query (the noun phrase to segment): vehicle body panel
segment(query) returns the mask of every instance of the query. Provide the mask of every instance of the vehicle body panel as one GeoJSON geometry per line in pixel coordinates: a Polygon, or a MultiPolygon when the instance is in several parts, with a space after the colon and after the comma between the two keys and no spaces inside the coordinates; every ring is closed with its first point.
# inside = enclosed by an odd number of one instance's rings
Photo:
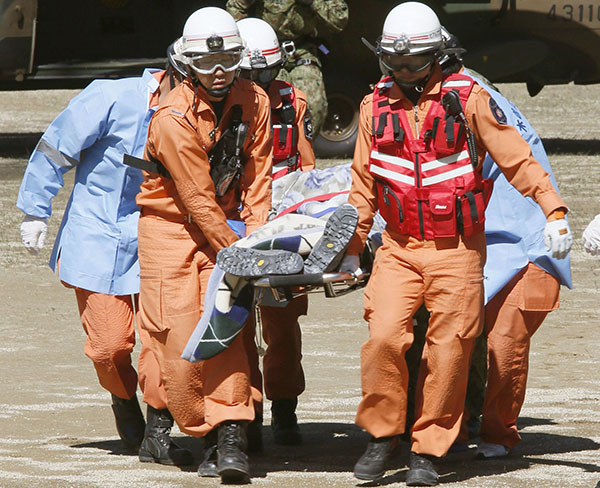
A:
{"type": "MultiPolygon", "coordinates": [[[[208,5],[224,7],[225,0],[206,1],[174,0],[0,0],[0,89],[70,88],[83,87],[95,78],[115,78],[140,75],[144,67],[164,67],[166,46],[180,36],[185,19],[196,9],[208,5]]],[[[443,25],[460,39],[467,52],[464,57],[465,64],[492,82],[525,82],[531,95],[537,94],[544,85],[570,83],[587,84],[600,82],[600,0],[425,0],[437,13],[443,25]]],[[[380,76],[377,58],[360,40],[364,37],[374,44],[380,34],[387,13],[399,2],[387,0],[347,0],[350,11],[349,23],[343,33],[320,39],[330,53],[323,58],[323,72],[328,95],[329,112],[321,134],[315,142],[315,151],[321,155],[350,155],[356,133],[358,103],[380,76]]]]}

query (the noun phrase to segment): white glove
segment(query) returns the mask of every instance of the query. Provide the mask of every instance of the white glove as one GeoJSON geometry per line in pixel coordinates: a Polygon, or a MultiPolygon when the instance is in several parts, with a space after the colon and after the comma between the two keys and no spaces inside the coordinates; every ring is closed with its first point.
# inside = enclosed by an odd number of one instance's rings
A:
{"type": "Polygon", "coordinates": [[[28,215],[26,215],[21,223],[20,230],[21,238],[24,245],[29,252],[37,256],[40,249],[43,248],[47,232],[47,226],[46,219],[28,215]]]}
{"type": "Polygon", "coordinates": [[[360,267],[360,261],[358,255],[345,255],[342,260],[338,271],[342,273],[346,273],[358,276],[363,273],[360,267]]]}
{"type": "Polygon", "coordinates": [[[564,259],[568,254],[572,245],[572,235],[568,224],[565,219],[558,219],[546,223],[544,230],[544,241],[547,251],[552,251],[552,257],[559,259],[564,259]]]}
{"type": "Polygon", "coordinates": [[[586,228],[583,233],[582,239],[585,250],[589,253],[593,255],[600,255],[600,213],[590,222],[586,228]]]}

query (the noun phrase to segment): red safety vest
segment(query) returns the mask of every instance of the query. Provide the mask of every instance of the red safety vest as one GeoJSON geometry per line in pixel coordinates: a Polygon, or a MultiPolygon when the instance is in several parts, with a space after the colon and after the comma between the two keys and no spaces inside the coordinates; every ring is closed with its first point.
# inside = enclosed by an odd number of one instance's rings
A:
{"type": "Polygon", "coordinates": [[[296,107],[295,92],[293,86],[286,82],[279,80],[273,81],[281,96],[282,106],[278,108],[273,108],[271,112],[271,121],[273,133],[273,157],[272,176],[274,180],[294,171],[301,168],[301,159],[298,150],[298,128],[296,125],[296,107]]]}
{"type": "Polygon", "coordinates": [[[474,83],[471,78],[458,74],[453,74],[444,79],[439,97],[433,103],[425,118],[420,134],[414,138],[405,112],[398,101],[394,106],[389,103],[388,92],[394,80],[388,76],[376,86],[373,97],[372,145],[369,162],[369,171],[376,178],[378,210],[390,228],[401,234],[407,234],[420,239],[433,239],[439,237],[453,237],[461,233],[468,236],[484,231],[484,210],[492,188],[487,180],[482,182],[481,173],[474,167],[478,161],[471,162],[467,142],[467,129],[459,117],[446,116],[446,111],[441,102],[443,96],[451,90],[457,90],[463,110],[474,83]]]}

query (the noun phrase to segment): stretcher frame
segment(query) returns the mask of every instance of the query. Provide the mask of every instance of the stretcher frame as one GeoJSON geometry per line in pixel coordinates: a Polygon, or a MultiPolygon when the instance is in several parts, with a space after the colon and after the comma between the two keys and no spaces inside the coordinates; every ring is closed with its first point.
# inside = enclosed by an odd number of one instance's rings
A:
{"type": "Polygon", "coordinates": [[[333,272],[313,274],[278,275],[264,276],[252,281],[251,284],[258,289],[263,291],[270,290],[274,299],[278,302],[285,302],[297,297],[311,293],[318,293],[323,292],[327,298],[333,298],[342,296],[365,286],[371,273],[364,273],[358,276],[349,273],[333,272]]]}

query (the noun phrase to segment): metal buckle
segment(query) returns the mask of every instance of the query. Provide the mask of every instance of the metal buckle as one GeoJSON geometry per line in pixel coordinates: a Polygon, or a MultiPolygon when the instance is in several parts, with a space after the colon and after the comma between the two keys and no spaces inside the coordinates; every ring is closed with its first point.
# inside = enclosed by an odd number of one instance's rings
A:
{"type": "Polygon", "coordinates": [[[290,57],[295,54],[296,49],[293,41],[289,40],[290,41],[284,41],[281,43],[281,47],[285,54],[289,57],[290,57]]]}
{"type": "Polygon", "coordinates": [[[316,64],[313,59],[307,58],[302,58],[296,61],[296,66],[299,66],[316,64]]]}
{"type": "Polygon", "coordinates": [[[191,224],[193,223],[193,219],[191,214],[186,214],[184,217],[184,222],[191,224]]]}

